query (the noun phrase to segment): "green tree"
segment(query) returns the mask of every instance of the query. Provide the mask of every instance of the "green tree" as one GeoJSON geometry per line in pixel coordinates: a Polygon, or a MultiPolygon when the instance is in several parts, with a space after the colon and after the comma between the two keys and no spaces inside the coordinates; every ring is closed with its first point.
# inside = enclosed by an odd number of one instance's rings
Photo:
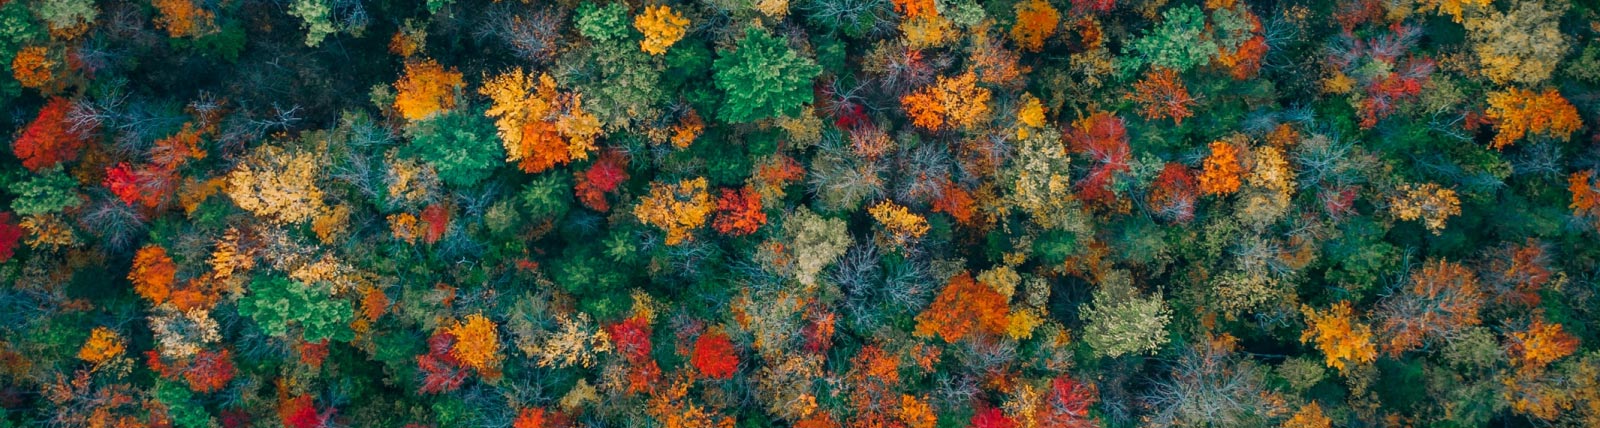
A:
{"type": "Polygon", "coordinates": [[[1166,10],[1162,15],[1162,22],[1133,42],[1132,47],[1140,62],[1134,65],[1147,64],[1183,72],[1207,63],[1217,54],[1219,47],[1206,33],[1206,17],[1203,9],[1193,5],[1184,5],[1166,10]]]}
{"type": "Polygon", "coordinates": [[[433,167],[442,181],[453,186],[468,187],[486,178],[504,162],[505,154],[501,144],[495,138],[495,128],[482,114],[471,109],[457,109],[425,119],[406,130],[411,141],[402,154],[420,159],[433,167]]]}
{"type": "Polygon", "coordinates": [[[718,113],[719,119],[732,123],[747,123],[780,116],[792,116],[799,113],[803,105],[812,101],[811,83],[821,72],[821,67],[812,60],[789,48],[784,40],[762,30],[751,27],[732,51],[724,51],[714,64],[716,86],[725,93],[725,101],[718,113]]]}
{"type": "Polygon", "coordinates": [[[7,189],[17,197],[11,202],[11,207],[18,215],[27,216],[62,212],[63,210],[81,205],[83,200],[77,190],[78,183],[58,166],[34,176],[29,180],[12,183],[7,189]]]}
{"type": "Polygon", "coordinates": [[[302,284],[277,274],[256,277],[250,284],[250,293],[239,301],[239,311],[253,320],[267,334],[277,337],[287,337],[291,325],[300,328],[304,339],[310,343],[324,340],[347,341],[354,339],[354,332],[349,326],[354,317],[353,306],[350,301],[334,297],[328,283],[302,284]]]}

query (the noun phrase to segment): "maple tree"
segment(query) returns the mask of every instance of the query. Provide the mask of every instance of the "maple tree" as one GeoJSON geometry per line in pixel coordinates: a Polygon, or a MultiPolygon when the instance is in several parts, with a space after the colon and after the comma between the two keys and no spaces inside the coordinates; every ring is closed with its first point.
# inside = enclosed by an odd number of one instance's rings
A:
{"type": "Polygon", "coordinates": [[[626,167],[625,159],[618,153],[612,152],[598,158],[588,169],[574,173],[576,177],[574,191],[579,200],[584,206],[597,211],[609,211],[610,204],[605,195],[616,192],[629,177],[626,167]]]}
{"type": "Polygon", "coordinates": [[[171,294],[172,288],[176,281],[176,266],[163,247],[155,245],[147,245],[139,250],[136,254],[128,278],[133,285],[136,293],[154,305],[158,305],[166,301],[171,294]]]}
{"type": "Polygon", "coordinates": [[[1177,125],[1181,125],[1184,118],[1193,116],[1190,107],[1196,104],[1196,99],[1190,95],[1176,71],[1165,68],[1155,68],[1146,73],[1143,79],[1134,84],[1133,92],[1128,97],[1141,107],[1140,115],[1149,120],[1168,118],[1173,119],[1177,125]]]}
{"type": "Polygon", "coordinates": [[[707,190],[707,179],[702,177],[691,179],[685,179],[673,184],[652,183],[649,194],[634,208],[633,213],[643,222],[663,229],[666,233],[665,242],[669,245],[677,245],[691,239],[693,230],[704,225],[715,208],[707,190]]]}
{"type": "Polygon", "coordinates": [[[1190,170],[1182,164],[1170,162],[1163,166],[1161,171],[1157,175],[1150,191],[1146,196],[1148,205],[1157,213],[1163,217],[1175,222],[1185,223],[1193,219],[1199,190],[1198,185],[1190,170]]]}
{"type": "Polygon", "coordinates": [[[1312,343],[1325,355],[1325,365],[1345,372],[1353,364],[1370,363],[1376,359],[1377,350],[1373,340],[1373,334],[1370,327],[1354,319],[1353,306],[1349,301],[1341,301],[1326,310],[1316,310],[1308,306],[1301,309],[1307,320],[1307,326],[1300,339],[1302,343],[1312,343]]]}
{"type": "Polygon", "coordinates": [[[1023,50],[1036,53],[1042,49],[1045,40],[1055,34],[1060,21],[1060,13],[1046,0],[1026,0],[1015,4],[1016,23],[1011,28],[1010,35],[1023,50]]]}
{"type": "Polygon", "coordinates": [[[90,134],[84,130],[77,129],[67,118],[72,103],[64,98],[57,97],[51,99],[39,112],[35,119],[24,128],[21,135],[13,142],[13,151],[22,162],[23,166],[35,172],[78,159],[90,134]]]}
{"type": "Polygon", "coordinates": [[[18,244],[23,236],[23,230],[16,222],[12,213],[8,212],[0,212],[0,263],[6,262],[12,259],[18,244]]]}
{"type": "Polygon", "coordinates": [[[927,309],[916,316],[915,334],[920,337],[938,336],[947,342],[956,342],[974,333],[982,332],[993,335],[1003,334],[1008,326],[1007,314],[1009,310],[1006,297],[995,290],[974,280],[970,273],[962,273],[950,279],[927,309]]]}
{"type": "Polygon", "coordinates": [[[44,46],[29,46],[17,51],[10,64],[13,78],[24,87],[36,89],[43,89],[55,82],[57,78],[59,62],[51,57],[49,49],[44,46]]]}
{"type": "Polygon", "coordinates": [[[1545,367],[1551,363],[1574,353],[1578,349],[1579,340],[1564,330],[1561,324],[1548,322],[1542,318],[1536,317],[1526,328],[1509,334],[1509,353],[1513,361],[1524,368],[1536,369],[1545,367]]]}
{"type": "Polygon", "coordinates": [[[89,338],[78,351],[77,358],[96,365],[102,364],[123,355],[126,349],[126,342],[117,332],[105,327],[97,327],[92,330],[89,338]]]}
{"type": "Polygon", "coordinates": [[[465,365],[481,373],[492,372],[499,359],[499,342],[496,324],[479,313],[468,316],[452,325],[447,329],[454,342],[450,349],[450,354],[465,365]]]}
{"type": "Polygon", "coordinates": [[[1230,194],[1238,190],[1241,184],[1241,177],[1244,172],[1242,162],[1239,158],[1239,149],[1229,142],[1220,140],[1213,142],[1209,145],[1210,153],[1204,160],[1201,174],[1199,178],[1199,187],[1202,193],[1210,195],[1223,195],[1230,194]]]}
{"type": "Polygon", "coordinates": [[[962,129],[977,126],[981,121],[986,119],[989,112],[989,102],[992,95],[989,89],[977,86],[977,75],[971,72],[966,72],[953,78],[940,76],[936,84],[925,87],[900,99],[902,105],[913,124],[921,128],[932,131],[951,129],[962,129]]]}
{"type": "Polygon", "coordinates": [[[665,53],[669,47],[684,37],[689,21],[681,14],[664,5],[645,6],[644,12],[635,17],[633,26],[646,36],[639,42],[642,50],[653,55],[660,55],[665,53]]]}
{"type": "Polygon", "coordinates": [[[731,236],[740,236],[752,234],[767,222],[767,217],[761,200],[752,187],[748,186],[737,190],[729,189],[721,189],[716,203],[717,213],[712,227],[720,233],[731,236]]]}
{"type": "Polygon", "coordinates": [[[1540,93],[1516,88],[1511,88],[1505,91],[1489,93],[1488,98],[1488,108],[1485,113],[1495,124],[1498,132],[1490,144],[1494,149],[1501,149],[1526,136],[1531,133],[1544,135],[1563,140],[1583,125],[1575,107],[1571,104],[1554,89],[1547,89],[1540,93]]]}
{"type": "Polygon", "coordinates": [[[1378,305],[1379,330],[1386,339],[1382,348],[1391,355],[1396,355],[1443,338],[1466,327],[1477,325],[1480,321],[1478,314],[1484,298],[1477,276],[1469,269],[1459,264],[1440,260],[1435,263],[1427,263],[1420,269],[1412,273],[1406,286],[1378,305]]]}
{"type": "Polygon", "coordinates": [[[1426,228],[1436,234],[1441,233],[1448,219],[1461,214],[1459,199],[1454,190],[1445,188],[1433,183],[1427,183],[1419,186],[1408,184],[1403,185],[1398,189],[1400,193],[1391,199],[1391,208],[1397,217],[1404,221],[1422,219],[1426,228]]]}
{"type": "Polygon", "coordinates": [[[206,35],[212,31],[214,14],[200,7],[191,0],[152,0],[152,4],[160,14],[154,21],[157,27],[164,29],[173,37],[197,37],[206,35]]]}
{"type": "Polygon", "coordinates": [[[423,119],[441,111],[455,108],[457,93],[464,85],[462,74],[452,68],[448,69],[431,59],[417,61],[410,61],[405,64],[403,77],[394,84],[396,92],[393,107],[405,119],[414,121],[423,119]]]}
{"type": "Polygon", "coordinates": [[[714,331],[701,335],[695,342],[691,362],[698,372],[713,379],[730,379],[737,370],[739,363],[738,355],[727,335],[721,332],[714,331]]]}
{"type": "Polygon", "coordinates": [[[1117,175],[1131,170],[1129,162],[1131,154],[1125,124],[1121,118],[1106,112],[1098,112],[1075,121],[1066,137],[1073,152],[1088,156],[1093,162],[1091,169],[1085,178],[1077,184],[1079,197],[1087,201],[1108,204],[1116,199],[1116,195],[1111,188],[1117,175]]]}

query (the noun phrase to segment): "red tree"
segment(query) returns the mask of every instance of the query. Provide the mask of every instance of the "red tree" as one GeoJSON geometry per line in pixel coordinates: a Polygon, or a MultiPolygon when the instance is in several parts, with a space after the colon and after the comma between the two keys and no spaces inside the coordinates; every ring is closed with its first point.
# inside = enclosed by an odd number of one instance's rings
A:
{"type": "Polygon", "coordinates": [[[1128,143],[1125,125],[1122,119],[1110,113],[1099,112],[1074,122],[1071,130],[1067,137],[1074,152],[1087,155],[1091,159],[1093,164],[1088,174],[1079,184],[1079,196],[1086,201],[1105,203],[1113,202],[1116,196],[1110,187],[1117,173],[1129,171],[1129,159],[1131,154],[1128,143]]]}
{"type": "Polygon", "coordinates": [[[706,376],[717,379],[729,379],[736,372],[739,360],[731,341],[724,333],[713,331],[701,335],[697,340],[694,346],[691,364],[706,376]]]}
{"type": "Polygon", "coordinates": [[[1195,205],[1198,195],[1198,188],[1195,179],[1187,167],[1178,163],[1167,163],[1156,178],[1154,184],[1147,197],[1147,202],[1152,210],[1158,215],[1169,220],[1182,223],[1193,220],[1195,205]]]}
{"type": "Polygon", "coordinates": [[[8,261],[13,257],[15,249],[23,234],[23,230],[15,223],[12,213],[4,212],[0,214],[0,263],[8,261]]]}
{"type": "Polygon", "coordinates": [[[58,97],[51,99],[40,111],[37,117],[24,130],[22,134],[15,142],[13,148],[16,155],[29,170],[37,171],[76,159],[83,150],[87,137],[84,133],[73,130],[67,120],[67,114],[71,107],[71,103],[65,99],[58,97]]]}
{"type": "Polygon", "coordinates": [[[731,236],[742,236],[752,234],[768,221],[760,197],[751,187],[747,186],[739,190],[722,189],[716,202],[717,208],[717,214],[713,226],[720,233],[731,236]]]}
{"type": "Polygon", "coordinates": [[[626,161],[619,153],[609,152],[595,161],[588,169],[576,173],[575,193],[579,200],[584,206],[594,210],[603,212],[609,210],[609,203],[606,199],[606,194],[615,192],[629,177],[626,171],[626,161]]]}

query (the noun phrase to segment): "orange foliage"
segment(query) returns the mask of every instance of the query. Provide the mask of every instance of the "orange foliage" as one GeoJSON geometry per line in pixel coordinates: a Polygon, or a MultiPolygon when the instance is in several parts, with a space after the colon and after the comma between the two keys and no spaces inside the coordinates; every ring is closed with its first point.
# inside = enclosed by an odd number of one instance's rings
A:
{"type": "Polygon", "coordinates": [[[1493,148],[1500,149],[1523,137],[1530,132],[1542,134],[1564,140],[1583,125],[1575,107],[1564,98],[1553,88],[1537,94],[1532,91],[1514,88],[1506,91],[1491,93],[1488,97],[1489,107],[1486,112],[1487,117],[1494,121],[1499,132],[1491,142],[1493,148]]]}
{"type": "Polygon", "coordinates": [[[1568,178],[1569,185],[1568,189],[1571,194],[1571,202],[1569,206],[1574,212],[1575,216],[1590,218],[1596,226],[1600,228],[1600,186],[1596,186],[1595,169],[1590,169],[1572,173],[1568,178]]]}
{"type": "Polygon", "coordinates": [[[216,391],[225,387],[235,377],[236,369],[231,360],[231,352],[225,349],[220,351],[202,351],[195,355],[183,371],[183,378],[193,391],[204,393],[216,391]]]}
{"type": "Polygon", "coordinates": [[[518,411],[518,416],[514,419],[512,428],[546,428],[546,411],[541,408],[525,408],[518,411]]]}
{"type": "Polygon", "coordinates": [[[1190,95],[1176,71],[1163,68],[1154,68],[1146,74],[1145,78],[1134,84],[1134,91],[1129,95],[1130,99],[1141,106],[1141,116],[1149,120],[1171,118],[1180,126],[1183,119],[1193,115],[1189,108],[1197,101],[1190,95]]]}
{"type": "Polygon", "coordinates": [[[1043,48],[1044,40],[1056,33],[1060,20],[1060,13],[1046,0],[1026,0],[1015,4],[1016,22],[1011,29],[1010,35],[1017,43],[1021,49],[1032,52],[1037,52],[1043,48]]]}
{"type": "Polygon", "coordinates": [[[125,340],[114,331],[104,327],[97,327],[91,331],[90,337],[79,350],[77,358],[93,364],[98,365],[122,355],[125,351],[125,340]]]}
{"type": "Polygon", "coordinates": [[[22,160],[22,165],[32,171],[37,171],[77,159],[82,151],[87,139],[84,133],[73,129],[67,116],[72,104],[64,98],[57,97],[51,99],[39,112],[37,116],[24,130],[20,137],[14,142],[13,149],[17,157],[22,160]]]}
{"type": "Polygon", "coordinates": [[[492,373],[499,359],[499,344],[496,324],[492,321],[480,314],[474,314],[466,317],[464,322],[458,322],[447,329],[448,333],[455,338],[449,354],[462,362],[465,366],[470,367],[482,373],[492,373]]]}
{"type": "Polygon", "coordinates": [[[642,222],[656,226],[666,231],[665,243],[669,245],[677,245],[691,238],[693,230],[704,225],[714,207],[707,191],[707,180],[703,177],[692,179],[686,179],[673,184],[652,183],[651,189],[648,195],[640,200],[633,212],[642,222]]]}
{"type": "Polygon", "coordinates": [[[722,234],[732,236],[741,236],[753,233],[766,223],[767,217],[760,198],[749,185],[740,190],[722,189],[716,203],[718,212],[713,227],[722,234]]]}
{"type": "Polygon", "coordinates": [[[404,76],[394,85],[397,91],[393,107],[405,118],[413,121],[423,119],[440,111],[454,108],[456,93],[464,84],[462,74],[452,68],[448,70],[432,59],[406,62],[404,76]]]}
{"type": "Polygon", "coordinates": [[[207,153],[199,148],[201,132],[190,123],[185,123],[179,132],[168,137],[157,140],[151,150],[151,161],[160,168],[169,170],[178,168],[191,159],[204,159],[207,153]]]}
{"type": "Polygon", "coordinates": [[[1579,339],[1565,332],[1560,323],[1548,323],[1541,318],[1537,318],[1524,330],[1511,333],[1509,352],[1514,362],[1524,369],[1539,369],[1555,361],[1572,354],[1578,349],[1579,339]]]}
{"type": "Polygon", "coordinates": [[[1478,312],[1484,297],[1475,274],[1469,269],[1459,264],[1441,260],[1426,264],[1411,276],[1408,286],[1380,304],[1383,321],[1380,327],[1387,339],[1384,345],[1385,352],[1395,356],[1463,327],[1476,325],[1480,322],[1478,312]]]}
{"type": "Polygon", "coordinates": [[[47,48],[43,46],[31,46],[20,49],[15,55],[11,64],[14,78],[23,86],[28,88],[41,89],[51,84],[55,79],[55,70],[59,63],[51,59],[47,48]]]}
{"type": "Polygon", "coordinates": [[[1326,365],[1343,371],[1352,363],[1359,364],[1372,362],[1376,359],[1377,351],[1372,339],[1372,333],[1370,327],[1355,321],[1350,301],[1342,301],[1326,311],[1317,311],[1309,307],[1302,308],[1308,324],[1301,337],[1301,343],[1315,342],[1316,347],[1324,353],[1326,365]]]}
{"type": "Polygon", "coordinates": [[[1200,190],[1205,194],[1211,195],[1216,194],[1226,195],[1237,191],[1241,184],[1241,178],[1244,172],[1237,148],[1228,142],[1219,140],[1210,144],[1211,154],[1204,160],[1202,173],[1199,179],[1200,190]]]}
{"type": "Polygon", "coordinates": [[[175,281],[176,267],[164,248],[152,244],[141,248],[136,254],[128,278],[132,282],[135,292],[148,301],[153,305],[158,305],[168,300],[171,293],[171,288],[175,281]]]}
{"type": "Polygon", "coordinates": [[[171,37],[204,36],[212,24],[213,13],[200,8],[191,0],[152,0],[152,5],[159,11],[159,16],[155,18],[155,25],[168,31],[171,37]]]}
{"type": "Polygon", "coordinates": [[[977,75],[969,71],[955,78],[939,77],[937,84],[925,87],[918,91],[901,98],[902,106],[915,125],[931,131],[960,128],[968,128],[979,124],[989,112],[988,104],[992,93],[987,89],[976,85],[977,75]]]}
{"type": "Polygon", "coordinates": [[[946,181],[941,187],[939,196],[933,203],[933,211],[948,214],[960,224],[965,225],[972,225],[976,219],[974,210],[975,200],[970,192],[950,181],[946,181]]]}
{"type": "Polygon", "coordinates": [[[952,279],[927,309],[916,317],[915,336],[930,337],[936,334],[948,342],[956,342],[976,331],[997,335],[1004,333],[1009,323],[1007,317],[1009,310],[1006,297],[997,291],[974,280],[969,273],[964,272],[952,279]]]}
{"type": "Polygon", "coordinates": [[[895,10],[905,16],[907,20],[925,16],[938,16],[936,0],[891,0],[895,10]]]}
{"type": "Polygon", "coordinates": [[[1157,176],[1147,197],[1147,204],[1159,215],[1170,220],[1182,223],[1187,222],[1193,219],[1198,187],[1189,169],[1181,164],[1173,162],[1166,164],[1157,176]]]}

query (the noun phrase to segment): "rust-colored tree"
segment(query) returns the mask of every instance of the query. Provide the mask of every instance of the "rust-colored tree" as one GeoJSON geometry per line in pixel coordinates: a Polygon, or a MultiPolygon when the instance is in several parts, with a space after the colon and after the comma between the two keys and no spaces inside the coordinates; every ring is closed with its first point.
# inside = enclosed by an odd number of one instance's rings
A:
{"type": "Polygon", "coordinates": [[[24,129],[21,135],[13,144],[13,151],[22,162],[23,166],[35,172],[77,159],[83,150],[88,136],[87,130],[75,129],[67,117],[71,107],[71,101],[55,96],[39,112],[35,119],[24,129]]]}
{"type": "Polygon", "coordinates": [[[1140,115],[1148,120],[1171,118],[1180,126],[1183,120],[1193,115],[1190,109],[1197,101],[1190,94],[1175,70],[1163,68],[1152,68],[1140,82],[1135,83],[1133,91],[1128,97],[1141,107],[1140,115]]]}
{"type": "Polygon", "coordinates": [[[1426,264],[1411,275],[1406,285],[1380,303],[1376,315],[1380,321],[1379,329],[1385,339],[1383,350],[1393,356],[1442,339],[1462,329],[1479,323],[1478,313],[1484,299],[1478,279],[1470,269],[1456,263],[1440,260],[1426,264]]]}
{"type": "Polygon", "coordinates": [[[975,281],[970,274],[965,272],[952,278],[929,307],[916,317],[915,336],[930,337],[937,335],[947,342],[956,342],[976,332],[998,335],[1004,334],[1009,324],[1007,298],[994,289],[975,281]]]}
{"type": "Polygon", "coordinates": [[[763,209],[763,203],[752,187],[747,186],[739,190],[727,189],[722,189],[716,203],[717,207],[717,213],[712,228],[725,235],[732,236],[742,236],[754,233],[767,222],[767,216],[763,209]]]}
{"type": "Polygon", "coordinates": [[[738,369],[739,358],[730,340],[726,334],[719,331],[713,331],[702,334],[696,341],[693,348],[691,362],[699,373],[713,379],[730,379],[738,369]]]}

